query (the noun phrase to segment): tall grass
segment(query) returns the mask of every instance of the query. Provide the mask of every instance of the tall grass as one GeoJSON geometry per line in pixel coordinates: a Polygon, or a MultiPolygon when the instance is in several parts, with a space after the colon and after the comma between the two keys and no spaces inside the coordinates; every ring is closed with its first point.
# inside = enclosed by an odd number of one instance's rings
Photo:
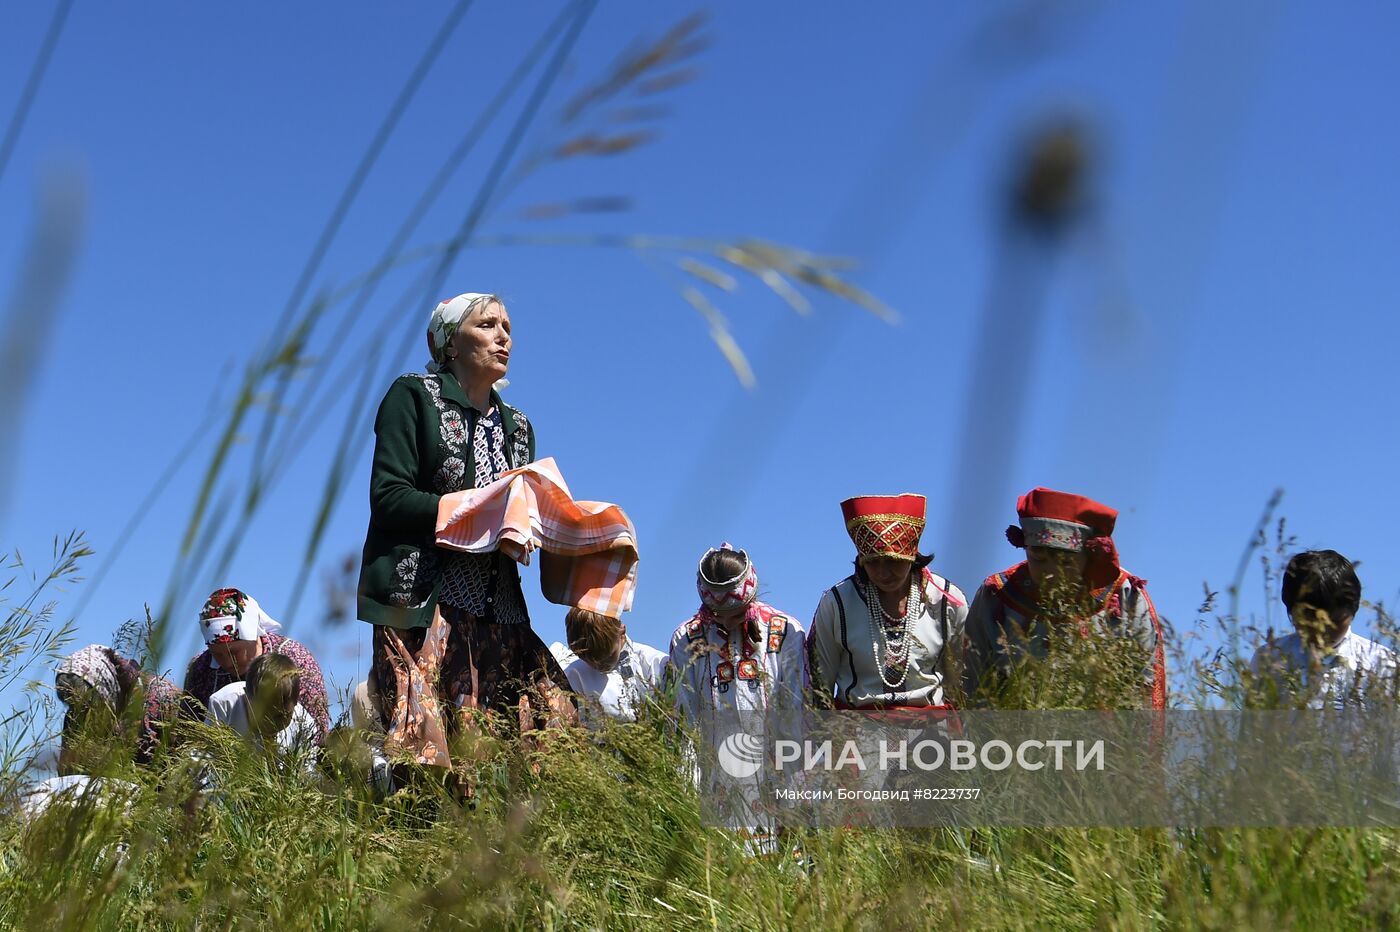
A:
{"type": "Polygon", "coordinates": [[[73,641],[74,627],[72,620],[59,621],[57,590],[78,581],[82,562],[92,555],[81,533],[75,532],[53,541],[50,563],[41,568],[29,568],[19,550],[0,556],[5,566],[5,579],[0,585],[0,692],[20,683],[26,683],[15,704],[0,719],[0,799],[12,798],[26,779],[33,759],[50,740],[49,726],[56,702],[47,687],[50,667],[73,641]],[[31,680],[37,674],[43,681],[31,680]]]}
{"type": "MultiPolygon", "coordinates": [[[[1400,831],[1389,829],[819,829],[793,831],[788,840],[801,856],[752,857],[733,834],[704,826],[671,719],[656,709],[636,724],[613,724],[600,735],[570,730],[528,745],[491,733],[456,759],[473,761],[476,805],[463,807],[426,775],[387,800],[375,800],[353,760],[330,752],[316,775],[284,767],[227,733],[188,724],[180,750],[163,750],[150,769],[136,769],[110,729],[88,737],[99,758],[88,769],[138,786],[130,806],[89,797],[72,806],[56,805],[37,819],[20,816],[17,760],[7,762],[0,823],[0,927],[84,929],[802,928],[1232,928],[1389,928],[1400,914],[1400,831]]],[[[1020,705],[1131,704],[1138,693],[1142,657],[1071,640],[1013,694],[1020,705]]],[[[71,578],[85,550],[77,537],[57,544],[50,573],[36,573],[0,631],[0,675],[14,675],[21,657],[58,651],[62,626],[53,627],[54,605],[40,598],[46,584],[71,578]]],[[[1174,702],[1179,708],[1218,704],[1246,680],[1239,661],[1219,653],[1193,659],[1174,702]]],[[[1256,533],[1247,547],[1277,573],[1277,554],[1292,544],[1280,520],[1272,542],[1256,533]]],[[[1214,622],[1248,631],[1237,619],[1222,614],[1214,622]]]]}
{"type": "Polygon", "coordinates": [[[0,826],[0,923],[13,928],[92,929],[276,928],[281,929],[595,928],[985,928],[1314,927],[1385,927],[1395,919],[1399,894],[1395,831],[1289,830],[1220,831],[1012,829],[896,831],[810,830],[793,836],[809,866],[788,857],[749,857],[731,835],[699,825],[697,802],[663,729],[647,722],[613,727],[602,744],[579,734],[562,735],[527,761],[513,745],[501,742],[479,764],[480,802],[475,810],[458,808],[425,784],[376,805],[350,784],[325,784],[296,777],[200,728],[192,737],[215,761],[216,796],[201,809],[187,805],[194,788],[192,770],[177,756],[137,779],[142,790],[130,811],[92,804],[54,808],[36,822],[7,819],[0,826]]]}

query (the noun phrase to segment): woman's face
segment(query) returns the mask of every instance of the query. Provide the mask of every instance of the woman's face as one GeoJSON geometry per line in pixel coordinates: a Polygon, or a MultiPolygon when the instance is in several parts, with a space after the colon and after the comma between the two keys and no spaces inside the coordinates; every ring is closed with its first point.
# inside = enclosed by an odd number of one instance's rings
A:
{"type": "Polygon", "coordinates": [[[861,558],[861,564],[871,582],[883,593],[890,595],[902,595],[907,593],[910,582],[910,576],[913,566],[911,561],[885,556],[866,556],[861,558]]]}
{"type": "Polygon", "coordinates": [[[1027,548],[1027,567],[1039,593],[1043,595],[1057,595],[1069,596],[1078,592],[1082,585],[1088,556],[1083,551],[1071,551],[1050,547],[1032,546],[1027,548]]]}
{"type": "Polygon", "coordinates": [[[721,625],[730,630],[735,630],[742,624],[747,615],[748,605],[721,612],[715,610],[714,615],[721,625]]]}
{"type": "Polygon", "coordinates": [[[105,704],[97,690],[80,677],[69,674],[59,674],[57,681],[57,694],[59,698],[76,717],[84,717],[93,709],[105,704]]]}
{"type": "Polygon", "coordinates": [[[239,677],[243,676],[248,667],[261,651],[261,638],[251,641],[238,640],[227,642],[209,644],[208,648],[212,657],[216,660],[222,669],[230,671],[239,677]]]}
{"type": "Polygon", "coordinates": [[[462,322],[454,334],[449,344],[455,354],[455,366],[458,372],[464,373],[475,381],[488,379],[493,382],[506,374],[512,346],[510,318],[505,308],[497,302],[492,301],[475,308],[462,322]]]}

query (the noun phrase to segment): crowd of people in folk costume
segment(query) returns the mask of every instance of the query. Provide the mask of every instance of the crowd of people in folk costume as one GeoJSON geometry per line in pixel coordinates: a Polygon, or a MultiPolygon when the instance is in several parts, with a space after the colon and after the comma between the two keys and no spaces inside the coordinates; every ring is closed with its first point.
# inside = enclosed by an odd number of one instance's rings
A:
{"type": "MultiPolygon", "coordinates": [[[[1160,711],[1168,704],[1163,625],[1141,579],[1121,567],[1114,543],[1115,509],[1078,495],[1038,487],[1020,498],[1007,537],[1025,559],[982,580],[971,600],[920,551],[926,500],[915,494],[857,496],[840,504],[855,554],[853,571],[822,594],[809,627],[759,598],[759,573],[746,551],[726,543],[703,554],[696,571],[698,609],[676,628],[666,652],[634,641],[622,621],[636,573],[635,559],[603,560],[590,576],[572,565],[541,572],[558,580],[547,596],[567,605],[566,643],[547,647],[531,627],[517,566],[544,544],[530,529],[559,523],[519,512],[515,499],[484,494],[537,460],[532,422],[499,396],[512,349],[510,314],[495,295],[467,293],[438,304],[429,319],[427,371],[398,377],[379,407],[370,486],[371,511],[359,582],[357,615],[372,626],[372,664],[349,704],[353,728],[331,728],[325,683],[317,661],[244,591],[225,587],[212,593],[197,617],[205,648],[189,663],[182,689],[104,646],[90,645],[57,666],[56,690],[66,709],[59,765],[61,779],[85,772],[77,734],[92,735],[94,719],[134,731],[135,763],[149,763],[175,722],[196,719],[231,729],[255,746],[312,759],[321,747],[352,753],[378,793],[390,793],[418,768],[451,775],[453,738],[502,715],[523,737],[550,727],[634,720],[646,704],[663,702],[693,727],[715,713],[820,707],[938,719],[954,709],[1006,705],[1004,686],[1021,667],[1047,657],[1061,633],[1125,647],[1142,673],[1130,704],[1160,711]],[[475,513],[469,537],[490,547],[444,547],[443,525],[475,513]]],[[[1331,550],[1296,554],[1283,575],[1282,598],[1297,632],[1262,645],[1251,664],[1255,677],[1311,707],[1360,702],[1371,682],[1396,675],[1396,654],[1352,631],[1362,592],[1352,562],[1331,550]]]]}

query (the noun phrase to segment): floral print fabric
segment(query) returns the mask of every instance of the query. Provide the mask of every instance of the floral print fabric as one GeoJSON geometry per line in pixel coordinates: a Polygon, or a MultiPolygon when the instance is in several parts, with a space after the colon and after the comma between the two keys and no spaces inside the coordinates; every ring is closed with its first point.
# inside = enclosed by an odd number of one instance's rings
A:
{"type": "Polygon", "coordinates": [[[577,716],[568,681],[549,650],[528,625],[489,623],[449,606],[440,606],[429,628],[400,630],[381,626],[374,627],[373,668],[385,718],[386,750],[409,751],[420,764],[452,767],[446,741],[465,727],[471,709],[510,716],[522,732],[576,722],[577,716]]]}
{"type": "Polygon", "coordinates": [[[224,588],[215,591],[206,602],[199,616],[202,633],[206,643],[227,643],[234,640],[253,641],[260,635],[275,632],[282,626],[270,618],[253,598],[235,588],[224,588]]]}
{"type": "Polygon", "coordinates": [[[63,658],[56,671],[58,679],[67,676],[76,677],[97,693],[114,711],[120,713],[122,705],[116,667],[113,659],[115,655],[110,649],[100,645],[90,645],[63,658]]]}

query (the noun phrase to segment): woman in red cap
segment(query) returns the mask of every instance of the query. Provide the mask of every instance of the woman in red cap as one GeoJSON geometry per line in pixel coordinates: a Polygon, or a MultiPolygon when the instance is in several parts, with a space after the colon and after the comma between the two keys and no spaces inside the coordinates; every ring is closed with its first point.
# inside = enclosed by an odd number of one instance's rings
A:
{"type": "Polygon", "coordinates": [[[856,548],[855,572],[826,592],[819,603],[808,636],[811,676],[819,704],[848,709],[951,709],[949,691],[957,683],[955,672],[968,609],[966,598],[957,587],[928,569],[932,556],[919,554],[918,546],[925,523],[925,499],[922,495],[905,494],[894,496],[861,496],[841,503],[846,528],[856,548]]]}
{"type": "Polygon", "coordinates": [[[1112,536],[1118,512],[1112,508],[1078,495],[1038,487],[1018,500],[1019,524],[1006,529],[1011,544],[1026,549],[1026,560],[985,580],[974,599],[966,627],[968,642],[965,659],[964,688],[969,698],[980,696],[984,701],[999,690],[1009,674],[1026,659],[1048,656],[1052,625],[1073,624],[1078,635],[1116,635],[1135,639],[1144,657],[1142,694],[1145,707],[1161,710],[1167,705],[1163,629],[1142,580],[1121,569],[1112,536]]]}

